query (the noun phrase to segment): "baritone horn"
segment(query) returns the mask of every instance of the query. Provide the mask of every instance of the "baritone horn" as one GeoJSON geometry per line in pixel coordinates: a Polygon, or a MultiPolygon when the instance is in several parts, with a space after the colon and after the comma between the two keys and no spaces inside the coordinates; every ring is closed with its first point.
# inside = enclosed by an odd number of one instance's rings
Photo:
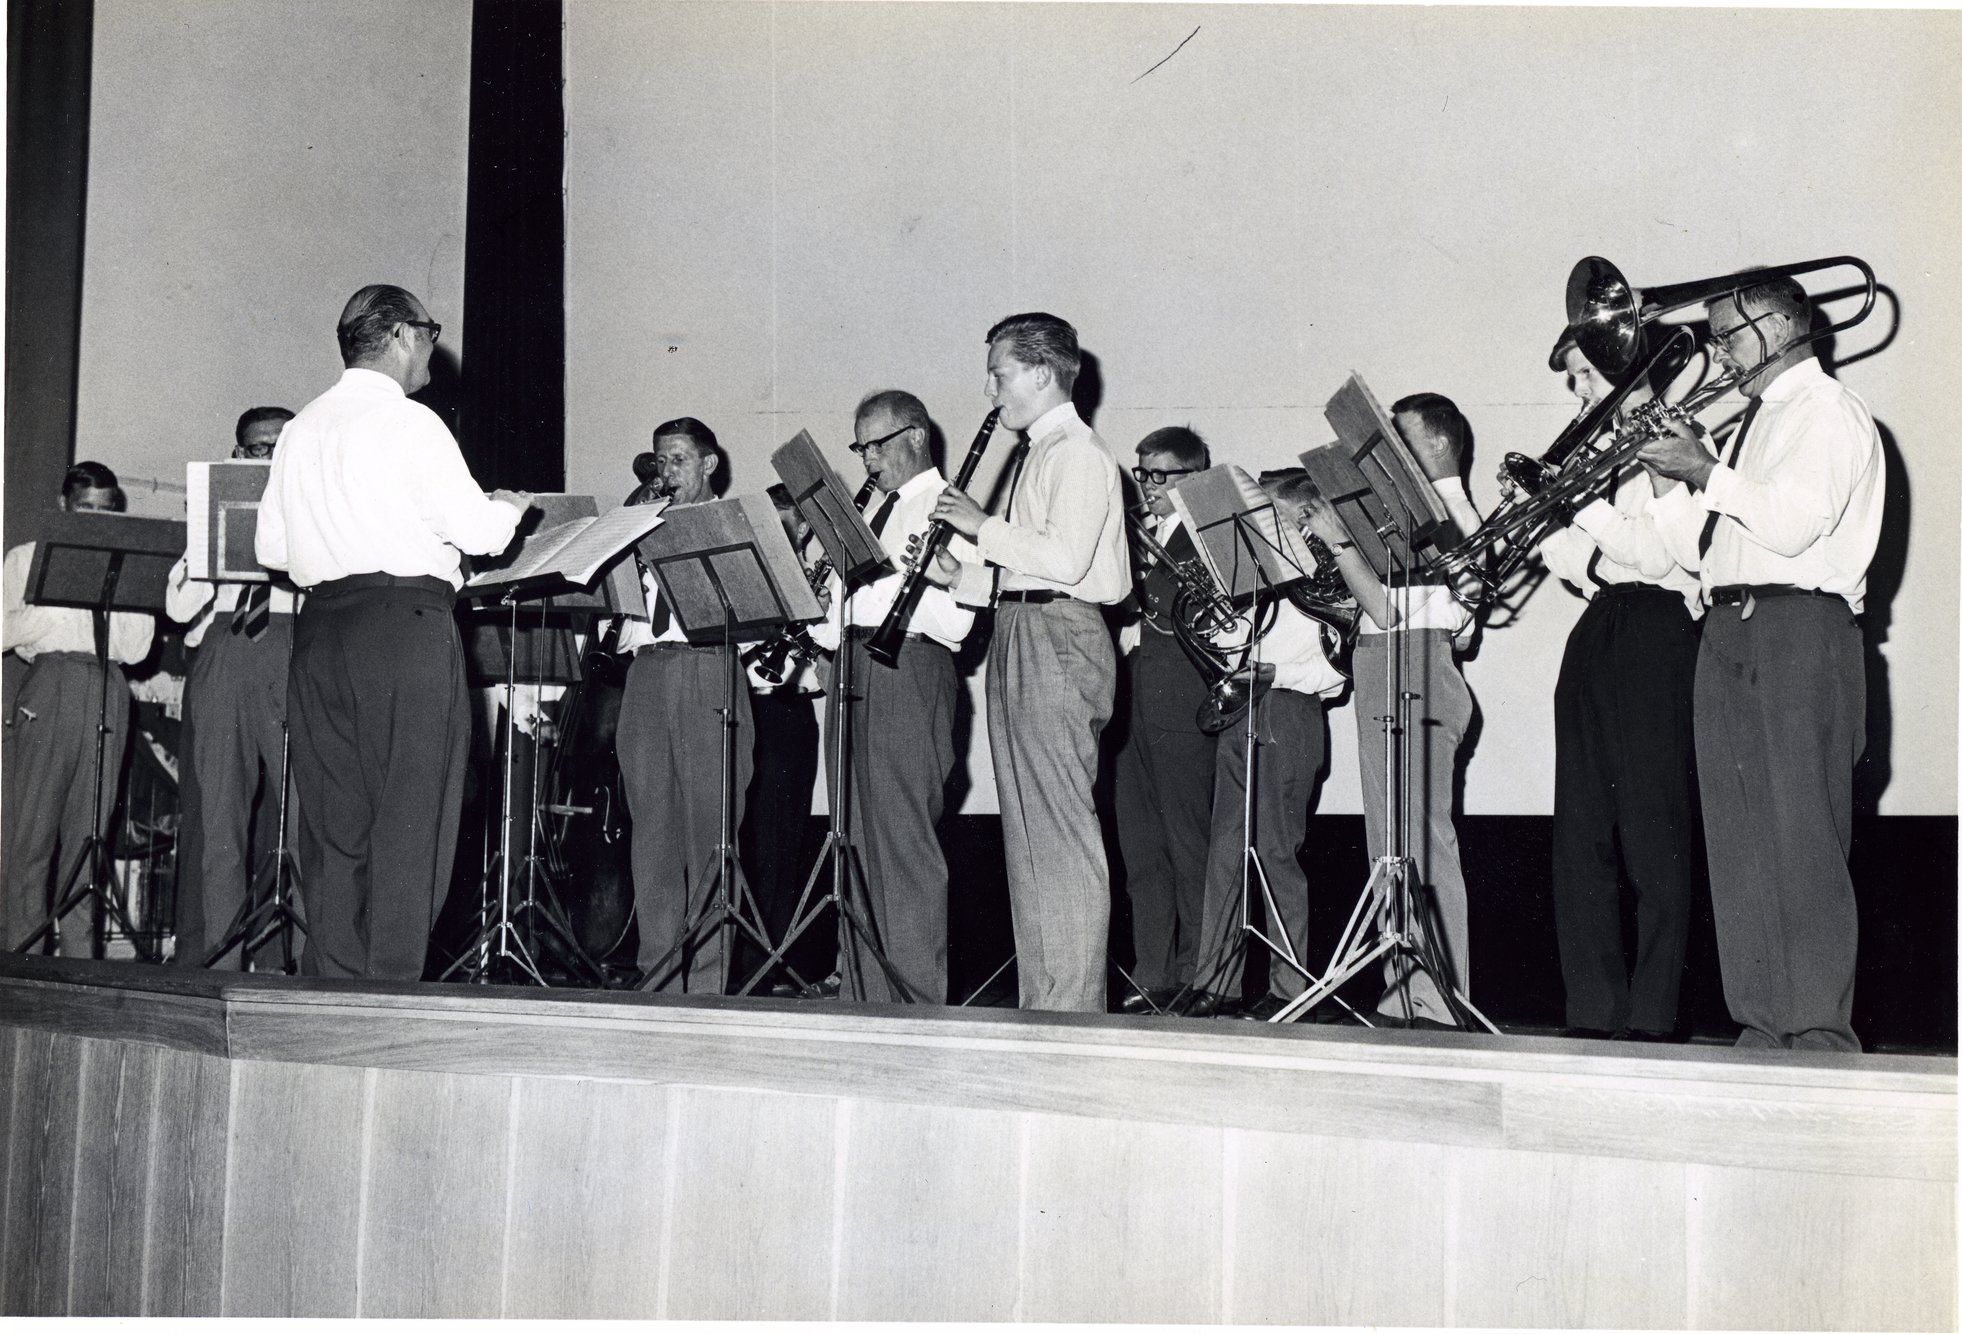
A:
{"type": "Polygon", "coordinates": [[[1262,623],[1259,605],[1244,611],[1234,606],[1197,558],[1177,561],[1147,528],[1139,511],[1129,509],[1125,515],[1132,538],[1178,585],[1170,612],[1172,635],[1207,687],[1207,699],[1194,714],[1196,723],[1206,734],[1216,734],[1232,723],[1272,685],[1273,665],[1257,664],[1250,680],[1246,669],[1258,640],[1272,620],[1262,623]],[[1241,640],[1234,647],[1220,647],[1220,640],[1241,640]]]}
{"type": "Polygon", "coordinates": [[[1511,453],[1500,471],[1501,503],[1478,531],[1435,561],[1461,600],[1480,609],[1491,604],[1541,541],[1645,446],[1669,430],[1671,422],[1688,420],[1795,347],[1808,345],[1858,324],[1871,313],[1878,293],[1872,268],[1859,257],[1842,255],[1645,289],[1634,289],[1612,263],[1595,255],[1582,259],[1570,273],[1566,294],[1568,325],[1583,356],[1619,384],[1614,392],[1575,419],[1537,461],[1511,453]],[[1841,267],[1858,270],[1864,284],[1864,299],[1856,313],[1773,348],[1766,346],[1753,366],[1708,378],[1676,404],[1667,403],[1662,392],[1696,347],[1696,339],[1685,325],[1672,325],[1667,340],[1652,346],[1649,331],[1663,316],[1694,306],[1708,306],[1770,280],[1841,267]],[[1656,397],[1621,415],[1627,396],[1645,383],[1653,386],[1656,397]]]}

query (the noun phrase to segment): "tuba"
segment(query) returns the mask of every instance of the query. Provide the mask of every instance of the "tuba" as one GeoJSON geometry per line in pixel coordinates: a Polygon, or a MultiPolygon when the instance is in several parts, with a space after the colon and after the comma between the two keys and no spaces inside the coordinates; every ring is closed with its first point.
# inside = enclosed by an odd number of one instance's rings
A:
{"type": "Polygon", "coordinates": [[[1687,421],[1792,348],[1815,342],[1862,322],[1874,307],[1878,287],[1871,267],[1860,258],[1844,255],[1640,290],[1631,287],[1615,265],[1597,256],[1584,257],[1571,271],[1566,292],[1567,321],[1581,351],[1595,367],[1621,382],[1616,390],[1573,421],[1538,460],[1508,454],[1500,475],[1502,502],[1479,530],[1435,561],[1461,600],[1479,610],[1491,605],[1541,541],[1647,445],[1669,430],[1672,422],[1687,421]],[[1857,312],[1766,353],[1755,366],[1709,378],[1675,405],[1665,402],[1660,392],[1687,361],[1697,342],[1687,327],[1676,324],[1661,345],[1650,347],[1649,330],[1666,314],[1732,297],[1767,280],[1841,267],[1857,269],[1864,282],[1864,301],[1857,312]],[[1657,397],[1620,417],[1627,395],[1643,384],[1655,385],[1657,397]]]}
{"type": "Polygon", "coordinates": [[[1197,725],[1207,734],[1217,734],[1238,719],[1273,683],[1272,664],[1255,664],[1251,675],[1247,668],[1256,644],[1273,620],[1271,603],[1242,612],[1228,599],[1198,558],[1179,562],[1151,535],[1136,511],[1127,511],[1126,518],[1133,541],[1166,570],[1177,586],[1170,614],[1173,636],[1204,682],[1209,696],[1194,715],[1197,725]],[[1218,640],[1234,636],[1244,641],[1236,648],[1221,649],[1218,640]]]}

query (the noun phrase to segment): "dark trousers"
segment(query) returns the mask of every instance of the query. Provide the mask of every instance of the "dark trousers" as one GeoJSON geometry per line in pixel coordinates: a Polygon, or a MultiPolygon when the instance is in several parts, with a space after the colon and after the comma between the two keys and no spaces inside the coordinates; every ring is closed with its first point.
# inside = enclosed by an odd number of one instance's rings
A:
{"type": "Polygon", "coordinates": [[[1680,594],[1653,585],[1621,585],[1596,593],[1569,635],[1555,693],[1556,760],[1552,860],[1552,888],[1569,1026],[1614,1032],[1624,1026],[1664,1034],[1675,1028],[1691,898],[1693,820],[1693,693],[1699,634],[1680,594]],[[1623,870],[1636,898],[1636,948],[1632,975],[1624,955],[1620,887],[1623,870]]]}
{"type": "MultiPolygon", "coordinates": [[[[725,919],[710,901],[726,891],[732,904],[740,903],[741,883],[721,887],[717,874],[722,804],[723,715],[727,689],[727,654],[719,649],[678,646],[642,648],[636,655],[627,676],[616,735],[622,782],[633,823],[631,860],[640,940],[638,962],[644,973],[660,965],[656,991],[722,994],[726,984],[725,919]]],[[[733,827],[741,825],[744,799],[752,777],[754,732],[749,691],[737,683],[733,827]]]]}
{"type": "MultiPolygon", "coordinates": [[[[810,868],[805,859],[813,794],[819,765],[820,731],[812,697],[787,692],[751,695],[754,728],[753,775],[747,790],[739,839],[743,865],[764,926],[773,944],[783,941],[810,868]]],[[[739,941],[731,976],[739,985],[762,964],[765,952],[754,943],[739,941]]],[[[830,969],[828,961],[813,974],[815,952],[802,941],[785,958],[808,983],[818,980],[830,969]]],[[[815,942],[815,933],[807,933],[805,940],[815,942]]]]}
{"type": "Polygon", "coordinates": [[[432,917],[450,881],[470,742],[470,710],[452,593],[442,580],[357,576],[315,587],[297,617],[287,700],[294,807],[293,842],[306,899],[307,935],[301,970],[309,975],[414,980],[422,977],[432,917]]]}
{"type": "MultiPolygon", "coordinates": [[[[1231,997],[1241,995],[1244,960],[1242,883],[1259,906],[1247,905],[1246,919],[1263,920],[1277,947],[1284,938],[1306,969],[1309,884],[1300,860],[1315,784],[1327,749],[1323,699],[1291,690],[1273,689],[1258,703],[1253,804],[1251,809],[1252,841],[1275,912],[1267,912],[1259,878],[1246,868],[1247,827],[1245,718],[1236,720],[1218,736],[1199,984],[1203,990],[1231,997]]],[[[1306,973],[1290,965],[1278,947],[1270,953],[1268,994],[1289,999],[1306,990],[1306,973]]]]}
{"type": "Polygon", "coordinates": [[[1728,1009],[1744,1028],[1738,1046],[1860,1050],[1850,1022],[1857,955],[1857,912],[1849,868],[1852,768],[1864,749],[1865,683],[1862,636],[1842,599],[1797,596],[1760,599],[1748,621],[1735,606],[1714,608],[1707,614],[1695,680],[1696,752],[1718,948],[1728,1009]]]}
{"type": "Polygon", "coordinates": [[[1205,683],[1173,639],[1146,628],[1140,646],[1123,661],[1127,680],[1128,726],[1114,763],[1113,805],[1131,918],[1135,965],[1133,979],[1140,988],[1160,990],[1193,982],[1204,912],[1217,739],[1200,731],[1195,714],[1206,698],[1205,683]]]}
{"type": "MultiPolygon", "coordinates": [[[[195,652],[186,688],[180,762],[180,840],[178,852],[177,963],[196,966],[221,941],[250,892],[258,869],[276,849],[281,745],[293,644],[293,617],[274,614],[260,641],[230,633],[228,617],[218,617],[195,652]],[[257,857],[251,844],[255,828],[257,857]]],[[[218,963],[243,966],[242,951],[218,963]]],[[[295,829],[289,793],[289,843],[295,829]]]]}
{"type": "MultiPolygon", "coordinates": [[[[129,731],[131,699],[121,669],[110,663],[106,681],[92,654],[43,653],[28,666],[6,723],[6,764],[0,794],[5,813],[4,838],[0,840],[0,949],[12,949],[43,924],[81,855],[93,822],[98,732],[106,683],[108,731],[102,747],[101,834],[108,835],[129,731]]],[[[93,907],[85,901],[61,919],[59,949],[63,956],[90,956],[93,952],[93,907]]],[[[85,868],[73,884],[84,884],[89,873],[85,868]]]]}
{"type": "Polygon", "coordinates": [[[954,762],[953,725],[959,684],[952,653],[938,642],[910,638],[903,643],[895,668],[872,662],[864,647],[868,636],[855,632],[848,639],[852,684],[859,698],[852,715],[853,828],[865,870],[868,925],[904,988],[896,987],[847,921],[840,921],[841,971],[845,994],[857,1000],[947,1003],[948,871],[937,831],[954,762]]]}

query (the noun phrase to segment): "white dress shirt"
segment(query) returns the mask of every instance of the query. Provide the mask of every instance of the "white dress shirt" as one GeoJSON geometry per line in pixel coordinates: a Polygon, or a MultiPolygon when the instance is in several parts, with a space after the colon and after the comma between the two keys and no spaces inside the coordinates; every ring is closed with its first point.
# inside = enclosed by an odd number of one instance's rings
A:
{"type": "MultiPolygon", "coordinates": [[[[1385,596],[1399,619],[1398,628],[1411,630],[1442,629],[1453,633],[1455,643],[1462,648],[1469,639],[1474,624],[1472,613],[1444,584],[1414,584],[1384,587],[1385,596]]],[[[1433,482],[1450,518],[1464,535],[1476,532],[1482,521],[1466,490],[1461,478],[1451,477],[1433,482]]],[[[1358,628],[1360,634],[1382,634],[1386,631],[1364,610],[1358,628]]]]}
{"type": "MultiPolygon", "coordinates": [[[[842,596],[841,584],[835,570],[830,578],[831,606],[825,620],[812,628],[813,638],[824,648],[836,650],[841,619],[848,612],[851,627],[876,628],[883,623],[905,578],[908,540],[928,529],[934,505],[946,484],[938,468],[929,467],[906,481],[893,493],[876,493],[866,508],[868,523],[892,495],[892,504],[878,537],[893,562],[894,572],[856,588],[848,599],[842,596]]],[[[923,634],[953,651],[958,648],[973,624],[975,611],[957,602],[949,591],[929,584],[923,591],[906,626],[907,632],[923,634]]],[[[955,533],[949,537],[947,552],[965,565],[979,559],[974,545],[955,533]]]]}
{"type": "MultiPolygon", "coordinates": [[[[979,529],[975,544],[982,561],[1000,567],[1002,591],[1054,589],[1091,603],[1107,605],[1121,602],[1131,591],[1120,470],[1108,447],[1081,419],[1072,403],[1064,402],[1038,418],[1026,433],[1031,444],[1013,486],[1006,516],[990,516],[979,529]]],[[[969,564],[955,586],[955,598],[970,606],[986,605],[991,595],[990,576],[984,564],[969,564]]]]}
{"type": "Polygon", "coordinates": [[[689,644],[679,618],[670,613],[667,626],[657,636],[652,627],[662,595],[659,585],[650,572],[643,567],[640,572],[648,617],[627,616],[619,618],[620,626],[616,643],[620,652],[631,653],[641,648],[657,644],[689,644]]]}
{"type": "Polygon", "coordinates": [[[376,371],[349,367],[335,385],[300,411],[284,428],[258,514],[256,552],[262,566],[287,570],[302,589],[351,575],[381,573],[404,577],[433,576],[461,587],[460,553],[495,555],[507,547],[523,514],[513,505],[490,499],[474,481],[454,440],[435,412],[409,399],[396,381],[376,371]]]}
{"type": "Polygon", "coordinates": [[[1598,587],[1595,578],[1608,585],[1641,583],[1665,587],[1681,595],[1693,620],[1704,612],[1699,581],[1695,571],[1683,567],[1670,552],[1651,510],[1657,498],[1649,475],[1639,463],[1626,464],[1612,497],[1596,498],[1577,512],[1571,524],[1547,536],[1539,549],[1549,569],[1591,601],[1598,587]]]}
{"type": "MultiPolygon", "coordinates": [[[[168,578],[165,597],[165,611],[171,620],[189,626],[182,639],[186,648],[197,648],[214,622],[228,617],[236,610],[241,595],[250,585],[235,581],[192,580],[189,576],[188,553],[173,566],[168,578]]],[[[268,606],[272,614],[293,615],[305,598],[279,584],[271,584],[268,606]]]]}
{"type": "Polygon", "coordinates": [[[1273,688],[1289,690],[1308,695],[1327,697],[1340,693],[1347,678],[1327,659],[1322,625],[1284,597],[1279,600],[1275,622],[1256,644],[1255,662],[1272,664],[1275,669],[1273,688]]]}
{"type": "Polygon", "coordinates": [[[1730,462],[1716,464],[1703,491],[1683,486],[1656,501],[1657,521],[1677,561],[1699,572],[1706,599],[1714,588],[1733,585],[1786,584],[1840,595],[1856,614],[1863,608],[1867,572],[1878,538],[1884,504],[1885,464],[1878,433],[1866,404],[1808,358],[1786,369],[1762,391],[1760,408],[1730,462]],[[1713,513],[1723,516],[1715,525],[1707,553],[1697,557],[1705,521],[1713,513]]]}
{"type": "MultiPolygon", "coordinates": [[[[43,653],[68,652],[95,655],[94,614],[89,610],[28,604],[26,597],[36,543],[28,542],[7,551],[0,565],[0,650],[13,651],[26,663],[43,653]]],[[[155,620],[149,612],[111,612],[107,650],[111,661],[127,665],[142,661],[151,649],[155,620]]]]}

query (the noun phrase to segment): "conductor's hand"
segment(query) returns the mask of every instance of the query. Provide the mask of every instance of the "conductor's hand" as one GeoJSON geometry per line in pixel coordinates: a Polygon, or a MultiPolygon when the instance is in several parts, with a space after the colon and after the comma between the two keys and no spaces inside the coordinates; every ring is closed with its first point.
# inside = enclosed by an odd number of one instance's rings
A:
{"type": "Polygon", "coordinates": [[[822,612],[828,615],[832,601],[832,593],[829,580],[816,586],[813,591],[822,612]]]}
{"type": "Polygon", "coordinates": [[[533,493],[500,489],[491,493],[491,500],[501,501],[514,507],[522,514],[533,508],[536,502],[533,493]]]}
{"type": "Polygon", "coordinates": [[[949,486],[940,493],[931,516],[934,521],[942,522],[969,539],[974,539],[988,516],[984,510],[962,491],[949,486]]]}
{"type": "Polygon", "coordinates": [[[1716,461],[1707,451],[1690,425],[1678,419],[1670,419],[1666,424],[1668,429],[1659,434],[1641,449],[1637,456],[1641,462],[1663,476],[1687,482],[1700,489],[1705,486],[1716,461]]]}

